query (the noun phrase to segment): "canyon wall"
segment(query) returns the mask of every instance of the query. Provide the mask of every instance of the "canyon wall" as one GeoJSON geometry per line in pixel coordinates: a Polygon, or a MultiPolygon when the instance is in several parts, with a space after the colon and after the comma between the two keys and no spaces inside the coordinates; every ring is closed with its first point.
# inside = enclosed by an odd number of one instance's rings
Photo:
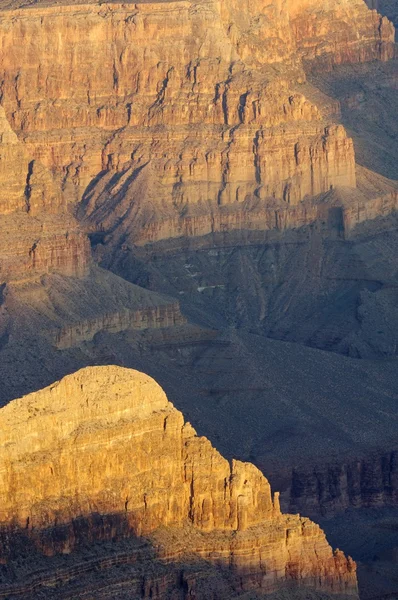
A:
{"type": "MultiPolygon", "coordinates": [[[[16,132],[34,166],[38,161],[55,176],[64,204],[70,206],[83,201],[79,214],[88,229],[109,231],[118,226],[115,238],[138,243],[184,235],[205,235],[210,226],[194,220],[223,221],[221,206],[241,207],[244,214],[247,203],[260,202],[268,206],[278,201],[286,208],[338,186],[356,187],[354,147],[342,127],[328,126],[316,105],[294,89],[296,84],[305,80],[304,63],[329,68],[337,64],[389,59],[393,56],[394,26],[360,1],[327,2],[321,9],[314,0],[299,3],[277,0],[268,5],[261,2],[238,4],[232,0],[226,4],[214,1],[123,4],[52,5],[51,1],[23,9],[16,1],[5,6],[1,14],[2,55],[0,60],[1,102],[12,129],[16,132]]],[[[48,210],[57,210],[56,196],[45,194],[48,210]]],[[[30,179],[26,190],[34,210],[30,179]]],[[[237,226],[246,225],[244,217],[236,216],[237,226]]],[[[293,212],[291,222],[299,226],[293,212]]],[[[228,229],[230,223],[218,225],[228,229]]]]}
{"type": "MultiPolygon", "coordinates": [[[[16,357],[28,330],[34,337],[45,322],[45,333],[60,351],[79,347],[99,332],[118,332],[147,326],[178,325],[185,322],[175,302],[139,306],[125,291],[126,302],[118,302],[116,293],[104,293],[104,277],[95,279],[97,288],[87,282],[92,280],[89,243],[84,230],[99,235],[97,259],[135,282],[141,277],[145,285],[188,294],[194,319],[199,315],[205,322],[217,322],[212,311],[206,316],[202,292],[216,294],[232,281],[233,291],[222,306],[219,322],[224,326],[231,312],[233,325],[251,322],[246,315],[257,310],[264,332],[359,356],[396,355],[396,334],[384,333],[384,312],[395,306],[394,285],[382,290],[375,301],[372,286],[384,285],[362,266],[368,263],[367,247],[359,256],[339,254],[343,266],[337,277],[327,255],[327,238],[349,241],[356,236],[359,224],[397,212],[396,185],[379,180],[363,187],[355,165],[354,145],[343,126],[330,121],[327,113],[311,95],[305,95],[306,72],[330,72],[336,65],[386,61],[394,56],[394,26],[360,0],[318,3],[315,0],[260,2],[145,2],[141,4],[57,5],[47,1],[26,8],[16,2],[4,4],[0,13],[0,345],[5,357],[16,357]],[[225,282],[217,276],[188,271],[178,280],[174,268],[153,274],[158,263],[152,257],[180,251],[182,247],[230,246],[268,243],[268,231],[277,236],[298,227],[298,242],[311,240],[305,253],[298,252],[297,273],[311,273],[299,292],[286,288],[281,275],[272,270],[278,264],[279,243],[266,257],[266,277],[280,294],[273,304],[244,259],[231,272],[244,272],[245,289],[255,289],[248,303],[239,290],[235,295],[234,275],[225,282]],[[361,304],[348,297],[353,307],[348,320],[330,313],[349,263],[352,280],[368,282],[361,288],[361,304]],[[313,303],[316,281],[322,325],[318,328],[313,303]],[[325,295],[320,275],[332,280],[330,295],[325,295]],[[310,330],[291,334],[293,320],[310,330]],[[43,290],[24,283],[44,277],[43,290]],[[56,275],[82,280],[70,287],[56,275]],[[305,321],[295,318],[305,301],[305,321]],[[367,324],[371,313],[381,318],[367,324]],[[367,329],[364,343],[361,337],[364,322],[367,329]],[[146,273],[139,260],[150,265],[146,273]]],[[[45,487],[36,489],[41,498],[14,499],[5,505],[5,523],[9,517],[48,553],[73,547],[78,528],[74,510],[89,514],[104,510],[123,515],[123,526],[118,516],[110,531],[151,532],[155,526],[172,523],[180,526],[184,515],[192,527],[204,532],[240,530],[234,552],[241,566],[248,539],[244,528],[263,527],[250,512],[259,502],[261,519],[282,519],[272,554],[278,562],[267,563],[264,589],[288,571],[292,578],[320,580],[313,550],[326,561],[322,565],[321,586],[341,590],[352,585],[351,567],[340,555],[332,556],[318,528],[291,517],[277,517],[263,478],[250,469],[247,479],[263,490],[259,501],[255,492],[246,490],[238,462],[231,468],[218,457],[213,458],[219,472],[210,499],[201,474],[192,492],[194,478],[175,474],[186,468],[195,471],[189,446],[197,457],[197,440],[187,427],[172,440],[185,449],[167,484],[182,493],[182,505],[175,499],[166,507],[159,498],[131,497],[128,485],[119,489],[118,496],[111,495],[114,484],[109,463],[105,463],[103,490],[58,489],[48,505],[46,494],[51,485],[51,469],[68,469],[67,458],[63,454],[53,465],[46,464],[39,445],[30,474],[45,487]],[[66,531],[65,541],[57,542],[56,519],[66,531]],[[310,562],[301,549],[308,530],[310,562]],[[69,492],[69,510],[61,502],[60,493],[69,492]],[[49,525],[49,538],[43,537],[40,529],[49,525]],[[299,556],[292,567],[286,555],[299,556]]],[[[346,494],[347,479],[358,478],[355,465],[336,477],[327,468],[320,475],[295,473],[288,505],[311,510],[311,503],[325,507],[377,502],[396,498],[376,469],[374,493],[354,483],[346,494]]],[[[230,556],[232,542],[218,539],[197,554],[206,558],[222,547],[223,556],[230,556]]],[[[26,472],[20,466],[7,471],[6,490],[22,485],[26,472]]],[[[29,357],[31,370],[46,370],[47,378],[56,360],[48,358],[45,369],[37,357],[29,357]]],[[[92,425],[76,425],[76,439],[88,439],[92,425]]],[[[155,441],[148,441],[156,447],[165,423],[157,419],[155,441]]],[[[75,353],[74,364],[84,364],[88,357],[75,353]]],[[[181,272],[192,264],[181,255],[181,272]]],[[[140,481],[141,489],[152,486],[154,479],[140,481]]],[[[254,570],[258,569],[260,550],[253,555],[254,570]]],[[[208,444],[201,442],[207,469],[208,444]]],[[[114,469],[123,478],[128,467],[114,469]]]]}
{"type": "Polygon", "coordinates": [[[50,332],[50,338],[58,349],[64,349],[78,346],[84,342],[91,341],[98,332],[102,331],[111,333],[115,333],[132,329],[137,330],[152,328],[151,329],[174,327],[186,323],[186,320],[181,313],[178,302],[171,302],[158,303],[160,305],[147,307],[143,306],[135,310],[127,309],[109,314],[105,313],[94,319],[88,320],[82,320],[80,323],[70,324],[61,328],[56,333],[50,332]]]}
{"type": "Polygon", "coordinates": [[[282,483],[285,489],[281,490],[281,505],[284,510],[291,512],[299,512],[314,518],[321,516],[326,517],[340,513],[349,508],[370,508],[390,506],[396,506],[398,502],[398,469],[397,450],[387,452],[371,453],[365,458],[348,459],[344,462],[340,461],[308,468],[303,465],[285,473],[279,472],[270,477],[274,486],[282,483]]]}
{"type": "Polygon", "coordinates": [[[83,542],[146,535],[152,542],[159,558],[167,563],[189,553],[239,574],[238,589],[256,588],[267,593],[288,582],[331,592],[356,596],[355,564],[340,552],[333,552],[318,526],[301,517],[281,514],[277,493],[272,497],[269,483],[252,464],[224,460],[206,438],[198,437],[191,426],[167,399],[163,391],[151,378],[136,371],[114,367],[91,367],[71,375],[43,390],[10,403],[0,411],[1,555],[4,562],[12,554],[13,536],[22,535],[47,555],[72,551],[83,542]]]}
{"type": "Polygon", "coordinates": [[[87,274],[90,260],[90,249],[87,237],[80,229],[72,215],[67,211],[61,189],[51,171],[30,156],[25,146],[12,130],[2,107],[0,107],[0,227],[2,232],[0,244],[0,283],[9,281],[39,276],[46,273],[59,272],[65,275],[80,277],[87,274]]]}
{"type": "Polygon", "coordinates": [[[366,4],[372,9],[374,9],[392,21],[396,26],[398,22],[398,8],[395,0],[366,0],[366,4]]]}
{"type": "Polygon", "coordinates": [[[390,59],[394,54],[394,26],[359,0],[326,3],[321,10],[315,1],[236,4],[205,0],[161,3],[55,5],[49,1],[26,7],[14,2],[2,5],[0,16],[2,51],[0,59],[1,110],[0,115],[1,152],[0,179],[4,183],[0,203],[1,216],[19,215],[3,224],[8,233],[0,276],[5,281],[55,272],[78,276],[88,273],[89,245],[70,214],[82,200],[78,215],[87,230],[109,233],[114,244],[139,244],[179,237],[196,237],[229,230],[298,227],[318,218],[318,209],[300,203],[340,186],[354,188],[357,184],[353,143],[341,126],[326,123],[318,106],[295,89],[306,79],[304,66],[328,68],[338,64],[390,59]]]}
{"type": "Polygon", "coordinates": [[[23,213],[0,216],[0,227],[2,231],[0,243],[0,279],[2,283],[38,277],[51,273],[61,273],[66,276],[82,277],[88,273],[91,257],[90,245],[86,234],[82,231],[73,217],[66,214],[33,217],[23,213]]]}

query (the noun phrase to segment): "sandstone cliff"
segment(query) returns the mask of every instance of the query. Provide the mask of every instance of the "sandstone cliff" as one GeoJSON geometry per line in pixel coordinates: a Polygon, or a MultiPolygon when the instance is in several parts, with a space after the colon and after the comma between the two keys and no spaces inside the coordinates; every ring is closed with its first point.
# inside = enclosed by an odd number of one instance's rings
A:
{"type": "Polygon", "coordinates": [[[253,587],[268,593],[287,581],[331,592],[356,595],[355,564],[339,552],[333,553],[320,528],[306,519],[280,514],[278,493],[272,498],[269,483],[252,464],[224,460],[206,438],[198,437],[191,426],[167,399],[163,391],[151,378],[138,372],[114,367],[84,369],[41,391],[12,402],[0,411],[1,483],[1,554],[4,561],[13,554],[14,537],[22,534],[45,553],[70,552],[86,540],[116,539],[136,534],[149,536],[160,559],[166,562],[183,558],[184,554],[193,554],[219,566],[239,573],[241,590],[253,587]],[[173,535],[167,536],[167,527],[173,535]]]}
{"type": "MultiPolygon", "coordinates": [[[[83,365],[116,362],[159,372],[166,384],[177,382],[181,399],[197,380],[198,394],[192,402],[196,419],[238,447],[240,456],[253,456],[266,472],[269,466],[268,448],[296,456],[295,443],[308,416],[299,408],[300,423],[290,423],[281,437],[275,420],[270,423],[270,441],[262,429],[271,419],[262,410],[264,396],[274,408],[298,395],[292,385],[287,400],[280,391],[290,374],[289,368],[273,381],[257,384],[251,356],[214,356],[213,349],[200,341],[186,342],[177,297],[191,321],[213,327],[212,336],[227,326],[254,329],[260,371],[269,359],[268,348],[260,351],[259,336],[275,337],[359,357],[393,357],[397,355],[398,332],[395,218],[397,206],[397,185],[356,167],[355,160],[392,178],[396,172],[394,137],[396,82],[394,55],[392,24],[360,0],[255,2],[146,2],[135,4],[59,4],[49,1],[28,5],[1,1],[0,24],[2,51],[0,58],[1,103],[0,226],[5,233],[0,242],[0,365],[2,402],[43,385],[83,365]],[[90,268],[89,243],[74,218],[76,206],[78,219],[91,234],[99,262],[132,282],[173,296],[172,300],[142,292],[90,268]],[[225,433],[226,411],[244,420],[236,405],[251,398],[254,409],[237,437],[225,433]],[[171,348],[159,351],[136,332],[143,327],[155,328],[173,326],[162,336],[175,339],[171,348]],[[235,374],[250,373],[243,389],[231,387],[217,360],[235,374]],[[213,408],[215,397],[219,413],[214,429],[203,407],[213,408]],[[181,366],[190,370],[182,379],[181,366]]],[[[393,459],[384,467],[394,439],[388,424],[378,415],[386,427],[381,436],[386,445],[371,463],[363,455],[348,460],[339,456],[336,468],[325,453],[318,465],[318,448],[306,456],[309,469],[290,468],[285,493],[286,505],[311,511],[396,501],[396,472],[393,459]]],[[[367,368],[383,388],[376,393],[365,368],[350,362],[352,388],[364,390],[356,412],[363,416],[370,400],[387,416],[394,393],[385,381],[395,381],[390,364],[372,363],[367,368]]],[[[334,429],[327,440],[338,455],[351,436],[340,430],[341,417],[334,414],[334,429]]],[[[340,356],[329,376],[329,397],[335,399],[336,373],[346,373],[347,362],[340,356]]],[[[288,343],[281,354],[284,364],[302,364],[288,343]]],[[[301,391],[322,373],[326,359],[301,382],[301,391]]],[[[316,415],[314,439],[324,439],[324,414],[316,415]]],[[[313,354],[299,346],[308,363],[313,354]]],[[[345,407],[346,397],[339,392],[340,405],[345,407]]],[[[43,546],[52,549],[53,535],[43,546]]],[[[65,539],[73,539],[69,525],[65,539]]]]}

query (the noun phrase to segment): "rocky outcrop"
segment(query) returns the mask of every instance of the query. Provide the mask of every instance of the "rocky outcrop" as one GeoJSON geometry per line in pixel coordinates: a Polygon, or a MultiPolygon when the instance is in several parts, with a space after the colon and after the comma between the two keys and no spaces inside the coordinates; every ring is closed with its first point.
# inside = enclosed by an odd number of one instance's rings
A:
{"type": "Polygon", "coordinates": [[[272,498],[269,483],[252,464],[224,460],[206,438],[198,437],[191,426],[167,399],[163,391],[151,378],[138,372],[114,367],[99,367],[82,370],[41,391],[10,403],[0,413],[1,546],[3,561],[12,553],[13,536],[19,531],[46,554],[71,551],[85,540],[117,539],[135,534],[149,536],[160,559],[167,561],[175,560],[187,553],[187,542],[191,554],[240,574],[240,588],[255,587],[267,593],[287,581],[332,592],[356,595],[355,564],[339,552],[333,553],[319,527],[304,518],[281,515],[277,493],[272,498]]]}
{"type": "Polygon", "coordinates": [[[91,341],[98,332],[104,332],[115,333],[132,329],[136,330],[174,327],[185,323],[186,320],[181,313],[178,302],[162,303],[157,306],[141,307],[136,310],[126,310],[110,314],[104,314],[94,319],[74,324],[68,325],[60,329],[54,336],[54,344],[59,349],[70,348],[74,346],[78,346],[84,342],[91,341]]]}
{"type": "Polygon", "coordinates": [[[398,8],[395,0],[366,0],[366,4],[372,9],[377,10],[381,14],[385,16],[395,24],[395,27],[398,23],[398,8]]]}

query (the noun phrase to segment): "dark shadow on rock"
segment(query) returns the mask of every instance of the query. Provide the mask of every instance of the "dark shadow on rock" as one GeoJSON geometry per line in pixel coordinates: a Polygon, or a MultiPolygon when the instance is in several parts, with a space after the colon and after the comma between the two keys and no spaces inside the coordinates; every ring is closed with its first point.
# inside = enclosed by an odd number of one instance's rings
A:
{"type": "MultiPolygon", "coordinates": [[[[262,587],[264,571],[247,568],[232,570],[228,566],[228,557],[218,559],[218,564],[213,564],[197,555],[191,547],[177,543],[170,553],[167,547],[167,530],[162,531],[160,540],[152,536],[139,537],[134,534],[134,528],[127,513],[102,515],[94,513],[85,518],[77,518],[69,523],[42,529],[29,529],[29,523],[25,529],[12,525],[0,527],[0,600],[12,600],[32,598],[74,600],[81,597],[129,599],[176,600],[230,600],[236,598],[254,599],[266,596],[276,590],[262,587]]],[[[330,597],[327,592],[315,592],[305,580],[295,581],[293,569],[290,582],[288,570],[286,575],[288,580],[277,585],[275,598],[309,598],[313,600],[330,597]]],[[[173,529],[174,542],[178,530],[173,529]]]]}

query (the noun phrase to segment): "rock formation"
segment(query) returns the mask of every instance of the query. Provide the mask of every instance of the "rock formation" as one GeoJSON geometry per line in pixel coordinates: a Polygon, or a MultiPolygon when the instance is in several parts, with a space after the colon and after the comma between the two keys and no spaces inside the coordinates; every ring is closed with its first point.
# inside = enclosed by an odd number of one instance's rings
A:
{"type": "Polygon", "coordinates": [[[26,345],[28,337],[40,334],[58,348],[67,348],[92,339],[100,330],[121,331],[132,328],[163,327],[185,322],[177,301],[138,288],[92,266],[89,238],[79,226],[68,206],[60,180],[51,170],[36,159],[30,160],[26,146],[14,133],[5,115],[4,109],[0,106],[0,231],[0,274],[1,296],[0,337],[9,348],[21,332],[17,344],[26,345]]]}
{"type": "MultiPolygon", "coordinates": [[[[27,7],[16,2],[3,3],[0,30],[3,42],[0,72],[2,99],[3,143],[10,154],[10,174],[19,165],[4,212],[23,210],[41,221],[48,213],[63,214],[82,200],[78,213],[88,230],[104,232],[104,240],[114,246],[143,245],[172,238],[192,238],[238,230],[282,230],[321,220],[325,210],[313,202],[301,203],[337,187],[356,188],[354,145],[342,126],[328,122],[315,102],[296,90],[307,79],[304,68],[328,70],[337,65],[389,59],[394,56],[394,26],[361,1],[328,2],[320,8],[315,0],[247,4],[242,7],[232,0],[222,5],[215,1],[72,5],[44,2],[27,7]]],[[[87,265],[87,241],[70,227],[64,235],[49,241],[53,226],[49,221],[45,238],[37,237],[37,229],[28,218],[15,262],[15,274],[58,271],[81,276],[87,265]]],[[[6,260],[4,279],[12,277],[12,257],[6,260]]],[[[396,201],[387,200],[392,211],[396,201]]]]}
{"type": "MultiPolygon", "coordinates": [[[[389,360],[397,355],[398,333],[396,248],[397,182],[396,151],[396,68],[393,25],[388,21],[387,0],[367,5],[361,0],[280,0],[244,2],[208,0],[127,4],[1,1],[0,104],[0,399],[2,403],[86,365],[115,363],[141,368],[159,376],[203,428],[232,454],[252,459],[275,479],[281,474],[284,505],[314,513],[355,505],[396,502],[396,472],[391,412],[396,376],[389,360]],[[310,405],[314,430],[304,464],[293,461],[309,414],[296,405],[296,422],[288,416],[285,429],[262,408],[266,405],[280,417],[280,407],[313,398],[346,404],[346,383],[338,375],[348,373],[357,413],[385,426],[378,448],[371,429],[359,416],[363,437],[347,432],[339,410],[319,411],[310,405]],[[307,345],[341,354],[336,358],[313,352],[307,345]],[[240,430],[235,437],[226,428],[234,429],[228,416],[235,415],[240,430]],[[240,329],[236,346],[227,339],[231,328],[240,329]],[[239,412],[240,406],[251,401],[250,420],[239,412]],[[266,337],[282,340],[275,355],[266,337]],[[270,463],[283,452],[283,470],[270,463]],[[96,261],[110,273],[92,264],[88,234],[96,261]],[[327,370],[326,394],[318,379],[327,370]],[[325,422],[332,413],[333,425],[325,436],[325,422]],[[301,385],[287,385],[292,372],[301,385]],[[258,363],[246,350],[255,346],[258,363]],[[353,358],[372,359],[359,367],[353,358]],[[300,357],[289,342],[298,344],[300,357]]],[[[219,506],[213,509],[204,497],[196,508],[189,538],[220,521],[219,506]]],[[[133,510],[124,511],[125,495],[113,508],[111,496],[94,500],[129,515],[128,521],[102,521],[104,527],[138,531],[133,510]]],[[[64,547],[55,534],[45,538],[28,528],[29,538],[49,552],[64,547]]],[[[149,532],[158,517],[142,503],[138,517],[149,532]]],[[[45,514],[37,504],[38,514],[19,515],[22,528],[45,514]]],[[[300,521],[291,517],[292,539],[302,540],[300,521]]],[[[218,537],[209,547],[231,550],[229,532],[223,547],[218,537]]],[[[77,527],[66,524],[66,539],[72,546],[77,527]]],[[[169,578],[157,580],[159,598],[169,578]]],[[[158,509],[169,518],[172,505],[158,509]]],[[[237,524],[224,521],[225,532],[237,524]]],[[[179,551],[167,546],[171,558],[179,551]]]]}
{"type": "Polygon", "coordinates": [[[396,25],[397,25],[398,21],[398,8],[395,0],[366,0],[366,4],[370,7],[369,8],[377,10],[380,14],[384,15],[396,25]]]}
{"type": "MultiPolygon", "coordinates": [[[[67,203],[78,203],[84,194],[82,214],[89,216],[89,227],[110,230],[122,215],[132,242],[187,235],[202,235],[209,227],[193,223],[198,213],[202,220],[220,219],[218,208],[225,205],[240,210],[248,200],[277,200],[288,206],[340,185],[355,187],[354,151],[344,129],[324,122],[317,106],[293,88],[305,79],[303,64],[330,68],[334,65],[393,57],[393,25],[359,1],[328,2],[320,10],[316,1],[238,4],[232,0],[222,5],[214,1],[62,6],[42,2],[26,10],[16,2],[5,5],[2,14],[2,104],[13,129],[19,134],[32,160],[38,160],[59,177],[67,203]],[[59,32],[56,43],[52,32],[59,32]]],[[[237,214],[237,223],[246,222],[237,214]]]]}
{"type": "Polygon", "coordinates": [[[71,552],[85,542],[145,535],[151,540],[159,558],[167,563],[190,554],[239,574],[238,590],[254,587],[265,594],[288,582],[356,597],[355,563],[340,552],[333,552],[318,526],[298,516],[281,515],[277,492],[272,498],[269,483],[253,465],[236,461],[228,462],[214,449],[206,438],[198,437],[194,429],[172,405],[155,381],[139,372],[115,367],[84,368],[43,390],[12,402],[0,411],[1,431],[0,435],[1,555],[3,562],[11,558],[15,541],[22,535],[47,555],[71,552]]]}

